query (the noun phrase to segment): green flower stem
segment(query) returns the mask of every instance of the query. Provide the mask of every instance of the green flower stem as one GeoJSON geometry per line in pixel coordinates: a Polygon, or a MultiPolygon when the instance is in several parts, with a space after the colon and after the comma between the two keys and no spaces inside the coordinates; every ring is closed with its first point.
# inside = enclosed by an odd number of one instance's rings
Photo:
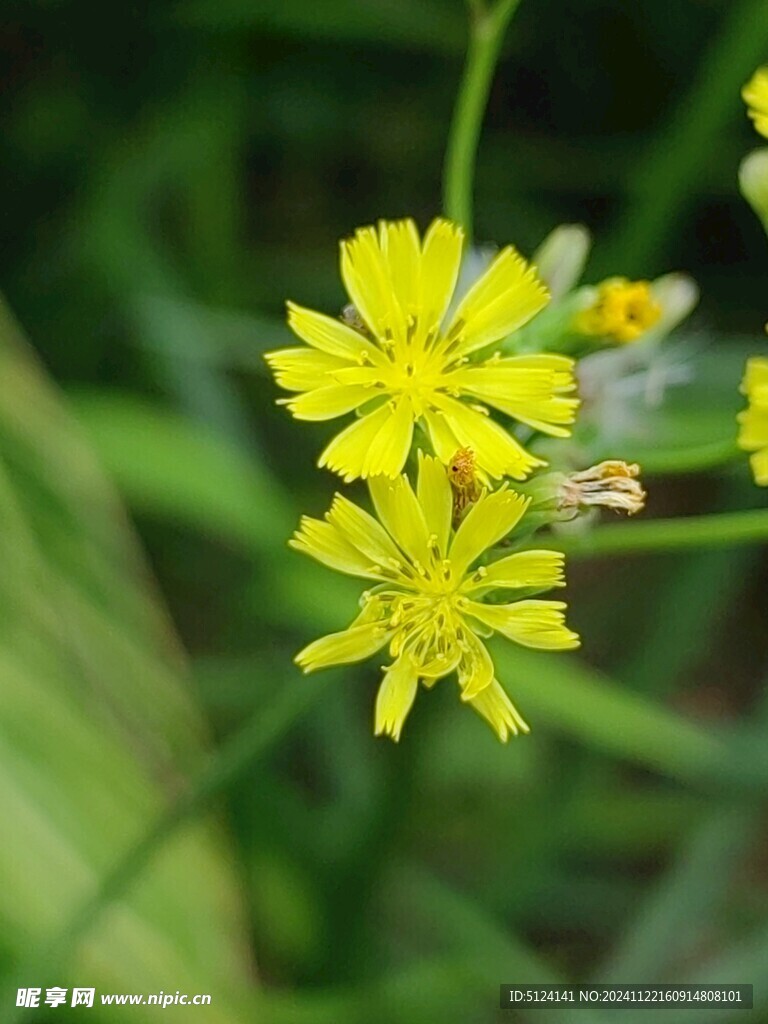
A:
{"type": "Polygon", "coordinates": [[[723,548],[755,543],[768,543],[768,508],[715,514],[623,523],[598,527],[582,535],[565,537],[561,536],[547,544],[573,557],[587,557],[723,548]]]}
{"type": "MultiPolygon", "coordinates": [[[[672,449],[660,449],[646,452],[638,459],[644,477],[703,472],[724,467],[738,460],[745,461],[745,452],[737,447],[735,438],[672,449]]],[[[630,458],[626,461],[636,461],[630,458]]]]}
{"type": "Polygon", "coordinates": [[[465,66],[457,98],[450,130],[444,168],[444,209],[447,216],[463,226],[470,240],[473,232],[473,196],[475,163],[483,115],[485,111],[493,75],[507,25],[521,0],[499,0],[487,10],[481,0],[471,0],[469,38],[465,66]]]}

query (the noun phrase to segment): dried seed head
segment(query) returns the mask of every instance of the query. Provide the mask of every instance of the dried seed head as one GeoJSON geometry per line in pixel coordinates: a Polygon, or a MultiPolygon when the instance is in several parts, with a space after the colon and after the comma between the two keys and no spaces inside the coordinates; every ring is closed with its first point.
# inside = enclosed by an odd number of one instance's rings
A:
{"type": "Polygon", "coordinates": [[[610,508],[617,512],[633,515],[641,511],[645,505],[646,494],[639,480],[640,468],[637,464],[631,464],[618,460],[607,460],[585,470],[570,474],[561,483],[558,492],[558,508],[562,510],[578,510],[593,507],[610,508]]]}

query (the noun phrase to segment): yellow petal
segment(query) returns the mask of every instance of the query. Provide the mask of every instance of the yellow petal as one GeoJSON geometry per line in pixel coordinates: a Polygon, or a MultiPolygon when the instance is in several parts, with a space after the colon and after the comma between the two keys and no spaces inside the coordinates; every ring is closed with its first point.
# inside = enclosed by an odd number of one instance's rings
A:
{"type": "Polygon", "coordinates": [[[306,391],[329,384],[328,374],[349,366],[345,360],[311,348],[300,347],[283,349],[268,353],[264,357],[271,369],[279,386],[292,391],[306,391]]]}
{"type": "Polygon", "coordinates": [[[295,656],[295,661],[306,673],[334,665],[353,663],[365,659],[380,650],[388,641],[391,635],[382,624],[373,623],[351,627],[346,630],[325,636],[311,643],[295,656]]]}
{"type": "Polygon", "coordinates": [[[476,711],[489,722],[502,742],[506,742],[510,735],[517,735],[521,732],[526,734],[530,731],[528,726],[510,700],[506,693],[497,681],[493,680],[491,684],[485,688],[473,699],[469,702],[472,707],[476,711]]]}
{"type": "Polygon", "coordinates": [[[382,221],[379,225],[379,236],[380,244],[387,266],[392,287],[400,308],[406,316],[417,314],[420,306],[421,250],[417,228],[411,219],[390,222],[382,221]]]}
{"type": "Polygon", "coordinates": [[[318,459],[319,468],[327,467],[342,476],[346,483],[362,477],[370,448],[379,432],[392,416],[392,410],[388,402],[373,411],[364,415],[340,432],[329,444],[318,459]]]}
{"type": "MultiPolygon", "coordinates": [[[[389,325],[393,338],[402,340],[404,331],[410,330],[413,342],[423,341],[427,334],[439,327],[453,294],[459,269],[463,234],[460,227],[438,217],[428,229],[422,246],[413,220],[380,222],[378,229],[378,244],[383,258],[384,274],[378,266],[376,258],[364,252],[367,245],[374,246],[373,234],[360,243],[362,249],[359,253],[353,250],[351,255],[361,269],[365,265],[375,281],[381,281],[381,289],[373,304],[386,306],[389,325]],[[388,281],[394,301],[394,310],[383,294],[383,281],[388,281]]],[[[371,312],[374,330],[381,332],[385,319],[371,312]]],[[[357,281],[353,285],[359,288],[365,283],[357,281]]]]}
{"type": "Polygon", "coordinates": [[[752,451],[762,447],[768,445],[768,409],[764,410],[751,407],[738,414],[737,419],[740,424],[738,443],[741,448],[748,451],[752,451]]]}
{"type": "Polygon", "coordinates": [[[295,334],[309,345],[330,355],[357,362],[382,360],[382,355],[376,348],[374,343],[340,321],[323,314],[290,302],[287,304],[288,314],[288,324],[295,334]]]}
{"type": "Polygon", "coordinates": [[[465,629],[463,636],[464,651],[458,665],[458,679],[462,690],[461,697],[466,701],[474,698],[494,680],[494,666],[490,655],[485,646],[470,629],[465,629]]]}
{"type": "Polygon", "coordinates": [[[402,396],[387,405],[391,414],[382,422],[379,430],[371,440],[363,459],[361,475],[363,479],[379,475],[394,477],[403,469],[410,450],[413,432],[414,421],[412,404],[409,396],[402,396]]]}
{"type": "Polygon", "coordinates": [[[555,373],[548,369],[519,368],[511,365],[505,360],[503,366],[501,360],[496,361],[492,359],[484,363],[467,366],[454,371],[445,376],[449,386],[453,386],[465,391],[481,391],[495,397],[506,398],[510,403],[544,399],[555,393],[555,373]]]}
{"type": "Polygon", "coordinates": [[[747,361],[744,378],[741,385],[742,392],[748,396],[748,408],[740,412],[737,417],[740,427],[738,438],[738,443],[741,448],[755,453],[750,460],[754,477],[757,484],[763,486],[768,484],[768,359],[764,357],[752,357],[747,361]]]}
{"type": "Polygon", "coordinates": [[[768,387],[768,358],[764,357],[752,357],[747,360],[744,378],[741,387],[742,393],[750,395],[755,392],[768,387]]]}
{"type": "Polygon", "coordinates": [[[464,606],[465,611],[504,636],[524,646],[546,650],[567,650],[579,647],[579,636],[565,626],[564,613],[566,606],[563,602],[540,600],[526,600],[504,605],[490,605],[467,601],[464,606]]]}
{"type": "Polygon", "coordinates": [[[436,536],[440,552],[446,554],[453,513],[453,496],[444,465],[436,458],[426,455],[419,449],[418,460],[417,498],[423,512],[428,531],[436,536]]]}
{"type": "Polygon", "coordinates": [[[533,365],[530,360],[510,358],[458,369],[449,375],[450,381],[463,392],[496,408],[507,415],[543,432],[558,436],[567,436],[570,432],[564,426],[573,423],[579,403],[579,399],[561,397],[561,392],[572,391],[575,385],[572,369],[573,363],[569,369],[533,365]]]}
{"type": "Polygon", "coordinates": [[[459,226],[445,219],[439,218],[433,221],[424,238],[421,265],[420,316],[426,332],[439,326],[445,316],[454,291],[460,268],[463,239],[463,232],[459,226]]]}
{"type": "Polygon", "coordinates": [[[388,566],[394,561],[400,562],[402,557],[401,553],[380,523],[365,511],[340,494],[336,494],[331,509],[327,515],[328,520],[350,544],[360,551],[370,562],[388,566]]]}
{"type": "Polygon", "coordinates": [[[371,564],[371,560],[355,548],[333,524],[304,516],[301,520],[299,528],[289,542],[289,546],[342,573],[366,578],[381,579],[371,564]]]}
{"type": "Polygon", "coordinates": [[[742,97],[749,108],[748,112],[755,125],[756,130],[768,138],[768,65],[758,69],[742,91],[742,97]]]}
{"type": "Polygon", "coordinates": [[[423,414],[423,419],[426,426],[430,441],[437,456],[442,463],[447,465],[454,454],[462,445],[448,423],[444,414],[438,410],[426,409],[423,414]]]}
{"type": "Polygon", "coordinates": [[[508,555],[486,566],[481,566],[467,581],[461,589],[468,594],[492,588],[510,589],[535,587],[540,589],[564,586],[564,555],[560,552],[548,550],[529,550],[508,555]]]}
{"type": "Polygon", "coordinates": [[[498,479],[507,476],[520,480],[525,479],[534,467],[547,464],[527,452],[523,446],[497,423],[485,415],[448,396],[435,394],[432,398],[433,403],[444,415],[446,423],[459,442],[459,446],[471,448],[475,453],[478,466],[494,478],[498,479]]]}
{"type": "Polygon", "coordinates": [[[385,734],[398,741],[406,718],[413,704],[417,692],[418,678],[415,668],[408,657],[404,654],[386,672],[377,694],[375,714],[375,735],[385,734]]]}
{"type": "Polygon", "coordinates": [[[362,385],[354,386],[338,384],[316,388],[291,399],[281,400],[281,404],[285,404],[295,418],[308,421],[322,421],[335,418],[351,411],[362,405],[372,397],[371,389],[362,385]]]}
{"type": "Polygon", "coordinates": [[[431,688],[437,680],[454,672],[457,668],[463,654],[462,650],[457,643],[449,645],[447,651],[441,652],[442,656],[438,655],[430,661],[423,662],[418,665],[419,678],[425,687],[431,688]]]}
{"type": "Polygon", "coordinates": [[[543,369],[563,373],[563,380],[559,383],[564,384],[570,382],[571,386],[575,386],[574,377],[575,360],[569,356],[553,353],[542,352],[522,355],[508,356],[494,360],[492,365],[503,367],[508,366],[523,369],[543,369]]]}
{"type": "Polygon", "coordinates": [[[463,577],[471,565],[482,553],[505,537],[521,519],[531,500],[504,487],[494,492],[482,494],[478,501],[472,505],[464,517],[455,535],[449,551],[450,562],[455,578],[463,577]]]}
{"type": "Polygon", "coordinates": [[[538,278],[534,269],[510,246],[500,252],[485,272],[473,285],[456,310],[446,334],[447,340],[454,343],[450,349],[451,355],[462,356],[502,339],[525,324],[548,303],[549,297],[547,290],[538,278]]]}
{"type": "Polygon", "coordinates": [[[540,402],[514,406],[504,406],[497,400],[485,399],[497,409],[539,431],[555,437],[568,437],[571,433],[570,427],[574,422],[581,401],[576,398],[553,397],[540,402]]]}
{"type": "Polygon", "coordinates": [[[558,394],[572,392],[576,389],[575,362],[571,357],[546,353],[532,354],[499,358],[494,356],[484,362],[478,363],[479,368],[488,368],[502,372],[507,370],[548,371],[553,377],[551,385],[558,394]]]}
{"type": "Polygon", "coordinates": [[[429,541],[430,533],[420,504],[407,478],[403,475],[393,480],[382,477],[374,477],[369,480],[369,488],[378,518],[392,537],[413,563],[427,564],[429,557],[429,541]]]}
{"type": "Polygon", "coordinates": [[[375,385],[385,390],[386,386],[381,366],[366,366],[345,364],[342,368],[335,370],[329,375],[330,380],[325,383],[334,383],[348,385],[367,385],[371,387],[375,385]]]}
{"type": "Polygon", "coordinates": [[[768,486],[768,446],[750,456],[750,463],[756,483],[761,486],[768,486]]]}
{"type": "Polygon", "coordinates": [[[371,332],[380,340],[403,339],[406,333],[406,318],[396,296],[387,261],[381,248],[379,236],[373,226],[357,229],[354,237],[341,242],[341,273],[346,288],[352,302],[371,332]]]}

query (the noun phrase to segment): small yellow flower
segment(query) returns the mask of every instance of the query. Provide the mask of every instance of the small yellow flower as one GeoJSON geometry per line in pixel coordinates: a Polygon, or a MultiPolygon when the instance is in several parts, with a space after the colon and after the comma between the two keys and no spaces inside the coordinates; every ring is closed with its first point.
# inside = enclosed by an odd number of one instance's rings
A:
{"type": "Polygon", "coordinates": [[[496,679],[490,655],[480,638],[496,632],[524,646],[548,650],[564,650],[578,647],[578,636],[565,626],[563,602],[527,598],[499,604],[484,601],[491,592],[522,590],[529,593],[563,585],[563,554],[557,551],[533,550],[510,554],[484,566],[474,567],[483,554],[506,537],[522,517],[530,501],[504,486],[493,492],[484,491],[468,511],[456,531],[452,531],[453,493],[444,466],[435,458],[420,453],[416,492],[403,474],[393,480],[378,475],[368,482],[378,520],[338,493],[324,521],[304,517],[290,545],[337,571],[373,580],[377,585],[361,598],[362,611],[349,628],[313,642],[298,654],[295,661],[306,671],[363,660],[386,646],[392,662],[385,671],[376,702],[375,733],[398,738],[416,695],[419,681],[429,688],[440,678],[457,672],[462,699],[488,720],[502,741],[528,728],[496,679]]]}
{"type": "Polygon", "coordinates": [[[748,114],[754,123],[756,130],[762,135],[768,138],[768,66],[761,66],[754,74],[750,80],[742,89],[742,97],[748,108],[748,114]]]}
{"type": "Polygon", "coordinates": [[[612,278],[599,285],[595,302],[576,316],[576,329],[581,333],[593,336],[608,338],[622,344],[635,341],[658,322],[661,316],[661,308],[653,295],[650,283],[646,281],[629,281],[623,278],[612,278]]]}
{"type": "Polygon", "coordinates": [[[511,247],[504,248],[447,317],[459,270],[463,240],[461,228],[445,219],[435,219],[422,241],[411,219],[358,229],[353,238],[341,242],[341,275],[354,307],[340,320],[288,303],[288,324],[307,346],[276,351],[266,356],[280,386],[298,394],[283,401],[298,420],[329,420],[356,410],[360,417],[335,437],[318,460],[348,481],[382,475],[394,478],[403,468],[411,447],[415,423],[424,427],[439,458],[445,463],[458,448],[472,447],[480,468],[491,477],[523,479],[543,461],[529,454],[514,437],[490,417],[488,406],[539,431],[567,437],[579,400],[565,396],[574,390],[573,360],[560,355],[540,354],[502,357],[498,351],[479,361],[477,355],[527,323],[548,302],[548,294],[533,270],[511,247]]]}
{"type": "Polygon", "coordinates": [[[747,362],[745,375],[740,390],[748,397],[748,407],[737,415],[740,428],[738,443],[741,448],[752,453],[750,461],[755,481],[758,485],[768,486],[768,357],[752,357],[747,362]]]}

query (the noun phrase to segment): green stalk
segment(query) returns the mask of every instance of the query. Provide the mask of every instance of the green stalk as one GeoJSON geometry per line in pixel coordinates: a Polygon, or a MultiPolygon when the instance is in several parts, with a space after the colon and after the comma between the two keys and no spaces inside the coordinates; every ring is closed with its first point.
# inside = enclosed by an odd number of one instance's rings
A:
{"type": "Polygon", "coordinates": [[[591,557],[598,556],[724,548],[755,543],[768,543],[768,508],[734,512],[624,523],[598,527],[582,535],[566,537],[560,536],[551,546],[577,557],[591,557]]]}
{"type": "Polygon", "coordinates": [[[507,25],[521,0],[499,0],[490,8],[486,8],[482,0],[467,0],[470,11],[469,39],[464,70],[458,93],[450,130],[444,168],[444,209],[447,216],[464,227],[468,240],[473,237],[473,198],[475,165],[482,120],[487,104],[491,83],[507,25]]]}
{"type": "Polygon", "coordinates": [[[738,448],[735,437],[672,449],[661,449],[645,452],[640,460],[644,477],[704,472],[724,467],[738,460],[745,461],[745,452],[738,448]]]}

